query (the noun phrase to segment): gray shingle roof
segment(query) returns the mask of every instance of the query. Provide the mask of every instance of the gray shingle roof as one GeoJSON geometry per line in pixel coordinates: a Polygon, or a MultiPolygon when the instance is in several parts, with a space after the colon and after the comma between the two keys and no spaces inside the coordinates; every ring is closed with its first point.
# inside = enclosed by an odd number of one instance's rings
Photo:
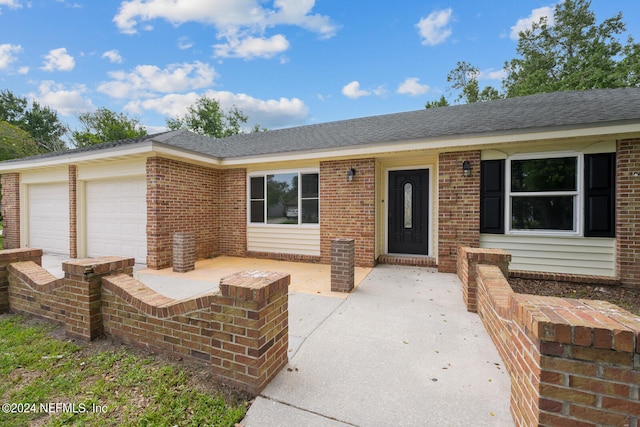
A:
{"type": "MultiPolygon", "coordinates": [[[[456,137],[489,135],[592,126],[601,126],[624,122],[640,123],[640,87],[616,89],[549,93],[478,103],[368,117],[255,133],[238,135],[212,142],[201,139],[189,147],[195,151],[221,158],[245,157],[302,151],[322,150],[414,140],[444,139],[456,137]]],[[[173,144],[173,138],[168,138],[167,143],[173,144]]],[[[180,139],[189,138],[181,134],[180,139]]]]}
{"type": "Polygon", "coordinates": [[[600,126],[622,123],[640,123],[640,88],[612,89],[548,93],[479,103],[429,109],[331,122],[234,136],[217,140],[182,130],[162,133],[131,140],[118,141],[66,152],[45,154],[32,159],[51,157],[58,155],[100,150],[152,141],[218,158],[236,158],[306,151],[318,151],[417,140],[432,140],[501,134],[510,134],[548,130],[600,126]]]}

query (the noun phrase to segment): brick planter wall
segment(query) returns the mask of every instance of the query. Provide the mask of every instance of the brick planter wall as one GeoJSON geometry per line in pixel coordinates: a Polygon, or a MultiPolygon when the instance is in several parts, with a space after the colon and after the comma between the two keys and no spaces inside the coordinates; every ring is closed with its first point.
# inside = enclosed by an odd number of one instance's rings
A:
{"type": "Polygon", "coordinates": [[[548,426],[597,426],[602,425],[637,426],[640,413],[639,387],[640,381],[640,318],[608,302],[514,294],[499,266],[477,264],[476,268],[478,313],[511,376],[511,413],[517,426],[543,425],[548,426]]]}
{"type": "Polygon", "coordinates": [[[457,264],[457,273],[462,283],[463,298],[468,312],[477,312],[477,280],[476,266],[480,264],[491,265],[495,265],[499,267],[505,277],[508,277],[509,273],[508,267],[511,260],[511,255],[505,251],[500,249],[483,249],[463,247],[458,249],[457,264]]]}
{"type": "Polygon", "coordinates": [[[118,257],[101,257],[98,258],[64,262],[62,266],[66,276],[62,279],[57,279],[33,261],[12,262],[7,268],[9,275],[9,304],[11,311],[33,314],[65,325],[67,335],[82,340],[93,340],[103,333],[100,309],[101,301],[101,282],[103,277],[116,273],[132,274],[134,260],[118,257]]]}
{"type": "Polygon", "coordinates": [[[112,338],[133,345],[160,350],[206,364],[223,380],[257,395],[288,361],[288,287],[291,277],[286,274],[255,271],[238,273],[221,279],[219,292],[190,299],[175,300],[159,294],[131,277],[134,258],[106,257],[79,260],[63,263],[65,278],[57,279],[38,265],[43,251],[27,249],[0,251],[0,272],[5,271],[5,276],[0,275],[0,309],[33,314],[65,325],[67,335],[84,340],[91,340],[105,333],[112,338]]]}
{"type": "Polygon", "coordinates": [[[469,151],[465,152],[445,153],[439,154],[438,173],[439,200],[438,217],[438,268],[440,272],[454,273],[456,269],[458,247],[479,247],[480,207],[480,151],[469,151]],[[468,177],[463,176],[462,165],[465,160],[470,162],[472,169],[472,176],[468,177]]]}
{"type": "Polygon", "coordinates": [[[147,173],[147,267],[157,269],[170,267],[173,259],[172,250],[173,234],[177,232],[189,232],[194,234],[196,241],[196,258],[208,258],[218,254],[220,250],[219,244],[220,240],[219,228],[220,206],[219,187],[220,183],[219,172],[210,168],[159,157],[150,157],[147,161],[146,169],[147,173]]]}
{"type": "Polygon", "coordinates": [[[8,173],[1,176],[2,191],[1,189],[2,197],[3,249],[15,249],[20,247],[20,175],[17,173],[8,173]]]}
{"type": "Polygon", "coordinates": [[[355,244],[354,239],[333,239],[332,244],[331,273],[331,291],[336,292],[349,292],[354,289],[355,277],[355,244]]]}
{"type": "Polygon", "coordinates": [[[0,313],[8,312],[10,307],[9,302],[9,275],[8,266],[12,263],[30,261],[40,266],[43,253],[42,249],[35,249],[27,248],[25,249],[6,249],[0,251],[0,313]]]}
{"type": "Polygon", "coordinates": [[[331,260],[331,243],[334,238],[349,238],[355,240],[355,260],[356,266],[365,267],[373,267],[375,263],[375,159],[359,159],[355,160],[320,162],[320,222],[321,244],[321,263],[330,264],[331,260]],[[347,182],[347,172],[351,167],[357,171],[353,181],[347,182]]]}
{"type": "Polygon", "coordinates": [[[640,139],[617,141],[616,207],[616,251],[617,255],[616,264],[617,272],[623,286],[640,287],[640,229],[638,225],[640,221],[640,139]]]}

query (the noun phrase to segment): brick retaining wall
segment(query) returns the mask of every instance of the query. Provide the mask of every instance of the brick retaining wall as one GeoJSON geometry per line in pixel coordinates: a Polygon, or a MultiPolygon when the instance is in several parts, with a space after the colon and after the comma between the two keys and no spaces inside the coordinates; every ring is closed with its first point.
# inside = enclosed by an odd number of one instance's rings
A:
{"type": "Polygon", "coordinates": [[[67,335],[85,340],[91,340],[103,334],[129,344],[161,350],[207,364],[219,378],[253,394],[258,394],[288,361],[288,288],[290,276],[286,274],[255,271],[238,273],[221,280],[219,292],[190,299],[177,301],[159,294],[131,277],[134,260],[130,258],[110,257],[76,260],[63,263],[65,278],[57,279],[39,265],[42,250],[23,249],[0,251],[0,312],[11,311],[33,314],[65,325],[67,335]]]}
{"type": "MultiPolygon", "coordinates": [[[[609,425],[637,427],[640,416],[640,318],[608,302],[515,294],[506,279],[503,271],[497,265],[483,265],[480,260],[476,266],[477,296],[477,311],[507,368],[511,377],[511,413],[517,426],[592,426],[609,425]]],[[[464,259],[466,254],[476,252],[465,250],[459,252],[464,259]]],[[[469,278],[468,274],[459,271],[460,279],[469,278]]],[[[459,259],[459,267],[466,263],[459,259]]]]}

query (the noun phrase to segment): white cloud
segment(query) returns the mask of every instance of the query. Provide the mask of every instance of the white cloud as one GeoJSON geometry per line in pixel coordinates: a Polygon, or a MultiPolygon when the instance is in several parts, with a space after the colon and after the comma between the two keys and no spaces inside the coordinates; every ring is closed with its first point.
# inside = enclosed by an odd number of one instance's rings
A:
{"type": "Polygon", "coordinates": [[[71,71],[75,66],[75,61],[73,57],[67,53],[66,48],[58,48],[50,51],[45,57],[45,61],[42,69],[46,71],[71,71]]]}
{"type": "Polygon", "coordinates": [[[18,73],[24,75],[28,74],[28,73],[30,70],[31,69],[27,66],[23,66],[18,69],[18,73]]]}
{"type": "Polygon", "coordinates": [[[182,50],[185,50],[190,48],[193,47],[194,43],[187,36],[183,36],[178,39],[178,48],[182,50]]]}
{"type": "Polygon", "coordinates": [[[19,1],[13,0],[0,0],[0,6],[6,6],[12,9],[17,9],[22,7],[22,5],[19,1]]]}
{"type": "Polygon", "coordinates": [[[246,59],[258,58],[270,58],[289,49],[289,42],[284,36],[277,34],[270,38],[263,38],[249,37],[242,39],[230,39],[227,43],[214,45],[214,51],[216,56],[221,57],[234,57],[246,59]]]}
{"type": "Polygon", "coordinates": [[[208,64],[197,61],[193,63],[172,64],[163,69],[153,65],[139,65],[129,72],[121,71],[110,72],[111,81],[102,83],[98,87],[98,91],[115,98],[126,98],[151,97],[158,93],[184,92],[188,90],[199,89],[211,86],[216,76],[215,69],[208,64]]]}
{"type": "Polygon", "coordinates": [[[490,69],[486,69],[488,70],[481,70],[478,76],[478,79],[483,80],[503,80],[506,76],[507,72],[503,69],[497,70],[490,69]]]}
{"type": "Polygon", "coordinates": [[[263,100],[244,94],[237,94],[226,91],[216,91],[210,90],[203,93],[169,94],[161,97],[143,100],[130,101],[125,107],[126,111],[133,114],[140,114],[144,111],[153,111],[167,117],[183,116],[187,111],[188,107],[192,105],[203,95],[218,100],[222,108],[226,110],[234,106],[238,107],[243,113],[249,117],[249,126],[256,124],[271,129],[302,123],[308,114],[308,107],[299,98],[286,98],[263,100]]]}
{"type": "Polygon", "coordinates": [[[112,63],[122,63],[123,59],[118,50],[114,49],[115,50],[110,50],[105,52],[102,54],[102,58],[106,58],[107,59],[112,63]]]}
{"type": "Polygon", "coordinates": [[[61,84],[57,84],[52,81],[42,81],[39,86],[39,94],[30,93],[29,97],[34,99],[43,105],[49,106],[62,115],[67,116],[71,116],[79,113],[93,110],[94,107],[90,99],[84,96],[87,91],[85,85],[76,85],[69,89],[61,84]]]}
{"type": "Polygon", "coordinates": [[[209,1],[204,0],[128,0],[122,2],[119,10],[113,20],[121,32],[128,34],[137,33],[139,27],[155,19],[162,19],[177,25],[189,22],[196,22],[214,26],[218,32],[217,36],[227,42],[216,46],[216,51],[235,57],[244,57],[238,51],[237,47],[243,47],[249,51],[250,57],[271,57],[275,55],[274,50],[278,52],[289,47],[288,42],[280,35],[267,38],[263,35],[267,29],[282,25],[297,26],[318,34],[322,38],[329,38],[335,35],[337,27],[328,16],[312,13],[316,0],[274,0],[272,8],[264,7],[265,2],[260,0],[209,1]],[[260,52],[260,48],[266,49],[260,52]]]}
{"type": "Polygon", "coordinates": [[[373,89],[365,90],[360,88],[360,83],[357,81],[353,81],[345,85],[342,89],[342,94],[352,99],[357,99],[361,97],[374,95],[379,96],[384,96],[388,93],[384,86],[379,86],[373,89]]]}
{"type": "Polygon", "coordinates": [[[414,96],[425,94],[431,89],[428,85],[422,84],[419,83],[419,78],[408,78],[398,86],[397,93],[402,94],[408,94],[414,96]]]}
{"type": "Polygon", "coordinates": [[[514,40],[519,40],[519,33],[528,29],[531,29],[533,23],[538,23],[542,17],[547,17],[547,22],[550,27],[554,24],[554,8],[551,6],[545,6],[537,9],[533,9],[531,13],[528,17],[524,18],[520,18],[515,25],[511,27],[510,38],[514,40]]]}
{"type": "Polygon", "coordinates": [[[364,90],[360,88],[360,83],[357,81],[353,81],[345,85],[342,89],[342,94],[352,99],[357,99],[361,97],[371,95],[371,92],[364,90]]]}
{"type": "Polygon", "coordinates": [[[418,29],[419,34],[422,38],[422,44],[432,46],[442,43],[452,34],[452,29],[448,26],[451,21],[453,12],[451,8],[443,10],[435,11],[429,14],[426,18],[422,18],[416,25],[418,29]]]}
{"type": "Polygon", "coordinates": [[[21,53],[22,49],[21,45],[4,44],[0,44],[0,70],[8,68],[10,64],[11,64],[17,60],[16,54],[21,53]]]}

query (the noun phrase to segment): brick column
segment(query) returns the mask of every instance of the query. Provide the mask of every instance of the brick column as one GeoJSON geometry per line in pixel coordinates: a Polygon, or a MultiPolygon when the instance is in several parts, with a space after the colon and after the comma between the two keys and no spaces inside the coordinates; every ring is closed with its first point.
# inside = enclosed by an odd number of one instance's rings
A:
{"type": "Polygon", "coordinates": [[[3,245],[3,249],[15,249],[20,247],[20,175],[17,173],[10,173],[1,175],[2,191],[2,201],[3,245]]]}
{"type": "Polygon", "coordinates": [[[196,255],[195,250],[195,235],[192,233],[175,233],[173,236],[173,271],[175,272],[184,273],[195,269],[195,259],[196,255]]]}
{"type": "Polygon", "coordinates": [[[10,307],[9,304],[9,284],[7,266],[12,263],[28,261],[32,261],[41,266],[41,262],[43,251],[40,249],[34,249],[26,248],[24,249],[18,249],[4,250],[0,251],[0,313],[8,312],[10,307]]]}
{"type": "Polygon", "coordinates": [[[462,247],[458,249],[457,266],[457,273],[462,283],[463,298],[468,312],[477,312],[477,265],[494,265],[499,267],[505,277],[509,277],[509,272],[508,267],[511,260],[511,254],[501,249],[486,249],[462,247]]]}
{"type": "Polygon", "coordinates": [[[220,251],[223,255],[245,257],[247,252],[247,176],[246,169],[229,169],[221,171],[220,182],[219,224],[220,232],[220,251]]]}
{"type": "Polygon", "coordinates": [[[331,261],[331,250],[332,240],[338,238],[351,238],[356,239],[357,243],[355,247],[355,262],[357,266],[366,267],[373,267],[375,263],[375,159],[358,159],[354,160],[326,161],[320,163],[320,222],[321,244],[321,262],[328,265],[331,261]],[[351,167],[357,172],[352,181],[347,181],[347,172],[351,167]]]}
{"type": "Polygon", "coordinates": [[[70,258],[78,258],[77,251],[77,166],[71,164],[68,169],[69,177],[69,220],[70,258]]]}
{"type": "Polygon", "coordinates": [[[617,273],[623,286],[640,287],[640,229],[638,225],[640,218],[640,139],[617,141],[616,212],[616,265],[617,273]]]}
{"type": "Polygon", "coordinates": [[[465,152],[441,153],[439,157],[438,196],[439,200],[438,225],[438,271],[443,272],[454,273],[456,269],[457,249],[462,246],[469,247],[479,247],[480,207],[480,151],[467,151],[465,152]],[[462,166],[464,161],[468,161],[472,168],[471,176],[463,176],[462,166]]]}
{"type": "Polygon", "coordinates": [[[135,262],[134,258],[113,257],[88,258],[75,261],[63,262],[62,267],[65,274],[66,295],[69,302],[67,310],[66,329],[67,335],[84,340],[92,340],[102,335],[103,331],[101,308],[101,292],[102,278],[108,275],[122,273],[131,275],[135,262]]]}
{"type": "Polygon", "coordinates": [[[355,239],[332,239],[331,264],[331,291],[338,292],[349,292],[354,288],[355,276],[355,239]]]}
{"type": "Polygon", "coordinates": [[[258,394],[288,361],[288,287],[290,280],[289,274],[254,271],[244,271],[222,279],[220,283],[221,296],[214,298],[214,303],[211,307],[214,312],[211,324],[213,349],[211,361],[215,369],[227,380],[238,385],[253,394],[258,394]]]}

